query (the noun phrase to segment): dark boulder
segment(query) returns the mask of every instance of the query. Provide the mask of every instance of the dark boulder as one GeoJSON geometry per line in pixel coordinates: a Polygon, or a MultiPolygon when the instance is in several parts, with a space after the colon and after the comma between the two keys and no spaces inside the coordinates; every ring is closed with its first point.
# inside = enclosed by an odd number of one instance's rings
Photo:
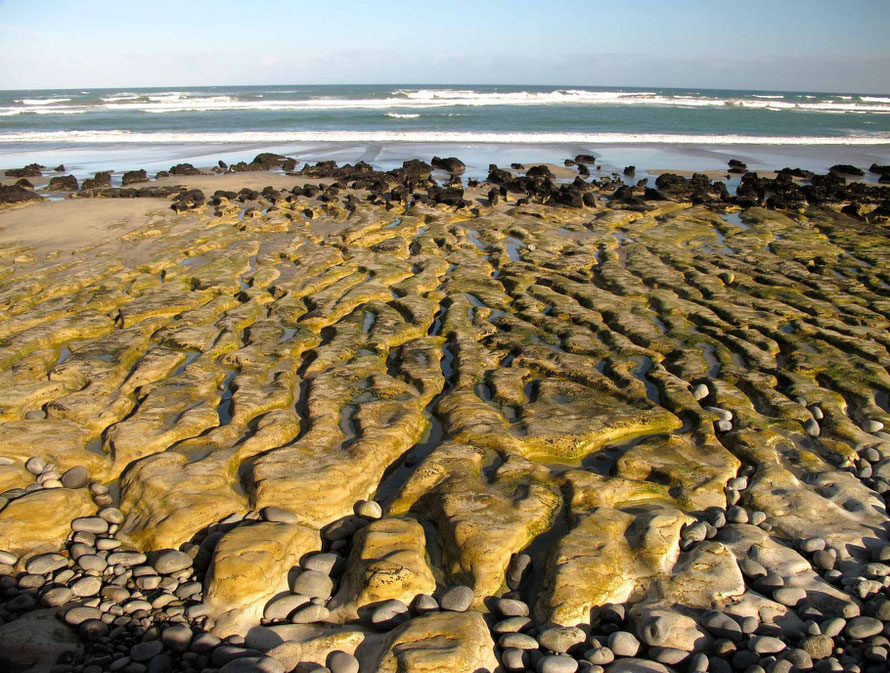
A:
{"type": "Polygon", "coordinates": [[[880,165],[873,163],[869,169],[870,172],[882,175],[890,175],[890,165],[880,165]]]}
{"type": "Polygon", "coordinates": [[[524,165],[520,163],[514,162],[515,163],[511,163],[511,169],[516,170],[524,170],[525,166],[524,165]]]}
{"type": "Polygon", "coordinates": [[[401,170],[402,174],[407,177],[416,178],[423,178],[431,176],[432,167],[428,164],[422,161],[415,159],[404,161],[401,170]]]}
{"type": "Polygon", "coordinates": [[[590,171],[586,165],[582,164],[577,164],[577,170],[579,175],[583,177],[590,177],[590,171]]]}
{"type": "Polygon", "coordinates": [[[841,213],[856,219],[862,219],[861,207],[859,203],[853,202],[841,208],[841,213]]]}
{"type": "Polygon", "coordinates": [[[183,163],[172,166],[168,173],[172,175],[188,176],[193,175],[201,175],[202,172],[189,163],[183,163]]]}
{"type": "Polygon", "coordinates": [[[513,180],[513,175],[508,171],[503,169],[499,169],[496,165],[492,164],[489,168],[489,174],[486,181],[497,184],[507,184],[513,180]]]}
{"type": "Polygon", "coordinates": [[[162,170],[163,171],[158,171],[155,176],[156,180],[157,179],[165,178],[170,176],[170,172],[162,170]]]}
{"type": "Polygon", "coordinates": [[[595,164],[597,159],[593,155],[585,154],[580,154],[575,157],[574,161],[579,164],[595,164]]]}
{"type": "Polygon", "coordinates": [[[32,163],[20,169],[10,169],[5,171],[5,176],[10,177],[18,178],[25,177],[41,177],[42,173],[41,170],[46,167],[35,163],[32,163]]]}
{"type": "Polygon", "coordinates": [[[53,169],[56,172],[65,172],[65,166],[62,164],[59,165],[53,169]]]}
{"type": "Polygon", "coordinates": [[[814,172],[799,168],[792,169],[788,167],[786,167],[776,172],[779,174],[786,174],[792,177],[800,178],[805,179],[812,179],[816,175],[814,172]]]}
{"type": "Polygon", "coordinates": [[[0,185],[0,204],[8,204],[23,203],[29,201],[43,199],[40,195],[33,191],[17,185],[0,185]]]}
{"type": "Polygon", "coordinates": [[[838,164],[833,166],[829,170],[830,173],[834,173],[853,176],[864,176],[865,172],[857,167],[845,164],[838,164]]]}
{"type": "Polygon", "coordinates": [[[23,187],[27,189],[34,189],[34,185],[26,178],[19,178],[15,183],[16,187],[17,186],[23,187]]]}
{"type": "Polygon", "coordinates": [[[142,198],[167,198],[172,195],[178,193],[181,189],[180,187],[173,185],[150,185],[135,190],[135,196],[142,198]]]}
{"type": "Polygon", "coordinates": [[[488,191],[487,198],[490,206],[494,206],[498,204],[500,199],[500,194],[498,189],[493,188],[488,191]]]}
{"type": "Polygon", "coordinates": [[[205,195],[200,189],[192,189],[181,192],[175,196],[171,205],[171,209],[177,212],[180,212],[201,207],[205,204],[205,195]]]}
{"type": "Polygon", "coordinates": [[[74,175],[67,175],[65,176],[57,176],[50,179],[47,188],[50,191],[78,191],[78,181],[74,175]]]}
{"type": "Polygon", "coordinates": [[[582,201],[584,206],[594,208],[598,206],[595,195],[591,192],[585,192],[582,197],[582,201]]]}
{"type": "Polygon", "coordinates": [[[526,177],[533,178],[546,178],[553,179],[554,175],[548,167],[544,165],[537,165],[530,168],[526,171],[526,177]]]}
{"type": "Polygon", "coordinates": [[[149,181],[148,173],[143,169],[140,170],[137,170],[125,172],[122,177],[122,184],[125,186],[136,183],[149,181]]]}
{"type": "Polygon", "coordinates": [[[565,161],[564,159],[564,166],[567,167],[575,166],[576,164],[575,160],[570,159],[566,159],[565,161]]]}
{"type": "Polygon", "coordinates": [[[623,171],[624,176],[631,176],[635,175],[635,166],[631,165],[630,166],[626,166],[623,171]]]}
{"type": "Polygon", "coordinates": [[[81,186],[81,191],[91,190],[111,186],[111,171],[104,171],[95,173],[94,177],[84,180],[81,186]]]}
{"type": "Polygon", "coordinates": [[[446,171],[453,174],[461,173],[466,170],[466,165],[462,161],[455,157],[442,158],[437,156],[434,156],[431,162],[432,167],[446,171]]]}
{"type": "Polygon", "coordinates": [[[730,159],[728,162],[729,170],[727,171],[731,174],[745,174],[748,170],[747,165],[743,162],[739,160],[735,159],[730,159]]]}
{"type": "Polygon", "coordinates": [[[228,170],[228,165],[223,160],[219,160],[218,163],[218,168],[222,169],[223,171],[228,170]]]}

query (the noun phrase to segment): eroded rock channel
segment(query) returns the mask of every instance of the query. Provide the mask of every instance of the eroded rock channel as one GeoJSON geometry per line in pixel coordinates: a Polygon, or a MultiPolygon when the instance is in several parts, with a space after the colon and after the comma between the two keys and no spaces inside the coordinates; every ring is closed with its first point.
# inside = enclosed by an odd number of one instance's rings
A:
{"type": "Polygon", "coordinates": [[[58,673],[201,671],[474,671],[786,671],[885,670],[890,640],[890,551],[885,500],[890,492],[890,330],[890,246],[885,225],[814,206],[782,211],[659,200],[566,207],[487,197],[488,184],[461,204],[369,203],[361,189],[344,199],[296,189],[288,198],[217,199],[175,212],[161,198],[146,199],[147,223],[84,246],[41,250],[26,244],[4,246],[0,303],[0,645],[11,671],[30,663],[58,673]]]}

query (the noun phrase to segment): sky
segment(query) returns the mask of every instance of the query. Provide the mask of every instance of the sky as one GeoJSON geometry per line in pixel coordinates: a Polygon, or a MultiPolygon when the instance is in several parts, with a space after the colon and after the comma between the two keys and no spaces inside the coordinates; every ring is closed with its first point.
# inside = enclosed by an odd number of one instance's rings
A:
{"type": "Polygon", "coordinates": [[[397,0],[253,0],[126,0],[119,2],[84,0],[0,0],[0,89],[279,84],[517,84],[712,88],[880,93],[890,93],[890,0],[707,0],[550,0],[453,0],[436,4],[397,0]]]}

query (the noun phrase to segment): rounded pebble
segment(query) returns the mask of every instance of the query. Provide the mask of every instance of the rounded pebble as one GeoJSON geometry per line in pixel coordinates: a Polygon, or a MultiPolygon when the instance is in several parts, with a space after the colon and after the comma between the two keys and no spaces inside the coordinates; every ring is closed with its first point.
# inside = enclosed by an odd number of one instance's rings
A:
{"type": "Polygon", "coordinates": [[[192,566],[193,561],[192,557],[185,553],[177,550],[167,550],[159,554],[155,559],[152,565],[158,573],[165,575],[169,575],[192,566]]]}
{"type": "Polygon", "coordinates": [[[326,661],[327,668],[333,673],[358,673],[360,665],[358,659],[353,655],[343,651],[335,651],[328,654],[326,661]]]}
{"type": "Polygon", "coordinates": [[[474,593],[468,586],[458,585],[450,588],[443,593],[439,601],[440,606],[443,610],[457,612],[464,612],[471,606],[474,599],[474,593]]]}
{"type": "Polygon", "coordinates": [[[574,658],[564,655],[547,655],[538,660],[536,669],[538,673],[575,673],[578,667],[578,663],[574,658]]]}

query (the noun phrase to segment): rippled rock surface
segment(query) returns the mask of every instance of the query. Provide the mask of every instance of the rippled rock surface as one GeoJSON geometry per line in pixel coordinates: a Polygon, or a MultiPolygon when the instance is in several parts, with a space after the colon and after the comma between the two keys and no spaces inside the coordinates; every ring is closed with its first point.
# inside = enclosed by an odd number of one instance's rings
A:
{"type": "Polygon", "coordinates": [[[890,246],[886,227],[819,208],[785,213],[756,208],[732,212],[660,200],[634,209],[517,205],[512,196],[490,208],[481,188],[465,192],[471,206],[377,206],[297,195],[272,205],[255,192],[247,204],[219,196],[216,204],[173,213],[162,199],[141,199],[154,212],[142,226],[115,227],[86,246],[6,245],[0,252],[0,643],[19,642],[25,623],[54,647],[0,649],[9,670],[86,671],[358,671],[571,671],[808,669],[855,664],[868,671],[886,667],[890,618],[886,499],[890,486],[890,246]]]}

